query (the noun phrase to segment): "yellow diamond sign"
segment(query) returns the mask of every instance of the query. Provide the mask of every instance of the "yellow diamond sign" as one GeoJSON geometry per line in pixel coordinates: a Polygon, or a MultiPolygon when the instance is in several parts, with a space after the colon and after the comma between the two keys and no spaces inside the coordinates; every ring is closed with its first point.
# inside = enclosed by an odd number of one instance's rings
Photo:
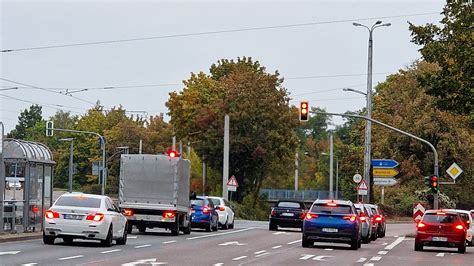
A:
{"type": "Polygon", "coordinates": [[[454,180],[464,171],[455,163],[453,163],[446,171],[450,177],[454,180]]]}

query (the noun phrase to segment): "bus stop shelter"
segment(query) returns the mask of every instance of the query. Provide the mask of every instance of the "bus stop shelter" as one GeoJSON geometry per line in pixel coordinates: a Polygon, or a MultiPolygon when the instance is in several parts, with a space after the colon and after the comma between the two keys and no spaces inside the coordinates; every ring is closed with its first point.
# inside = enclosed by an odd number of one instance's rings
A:
{"type": "Polygon", "coordinates": [[[3,166],[5,177],[4,185],[0,186],[1,201],[0,216],[0,232],[5,231],[21,231],[19,232],[34,231],[37,229],[42,229],[42,222],[44,215],[44,211],[48,209],[52,203],[52,184],[54,168],[55,163],[52,157],[52,153],[46,145],[40,143],[14,139],[3,139],[3,166]]]}

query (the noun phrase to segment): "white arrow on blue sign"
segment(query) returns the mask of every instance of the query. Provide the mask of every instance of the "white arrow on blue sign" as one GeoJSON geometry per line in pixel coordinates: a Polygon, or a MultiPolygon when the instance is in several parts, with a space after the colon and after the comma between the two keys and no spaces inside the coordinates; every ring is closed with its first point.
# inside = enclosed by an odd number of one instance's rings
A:
{"type": "Polygon", "coordinates": [[[392,178],[375,178],[373,179],[373,183],[374,185],[387,186],[392,186],[397,184],[397,180],[396,180],[392,178]]]}
{"type": "Polygon", "coordinates": [[[373,159],[372,162],[372,166],[376,168],[394,168],[398,166],[399,165],[397,161],[390,159],[373,159]]]}

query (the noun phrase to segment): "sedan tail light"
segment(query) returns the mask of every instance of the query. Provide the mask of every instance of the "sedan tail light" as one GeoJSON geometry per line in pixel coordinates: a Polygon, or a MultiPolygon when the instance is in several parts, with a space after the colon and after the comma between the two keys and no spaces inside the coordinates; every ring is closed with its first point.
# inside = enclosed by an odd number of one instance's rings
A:
{"type": "Polygon", "coordinates": [[[318,218],[318,215],[313,213],[307,213],[305,217],[306,220],[310,220],[314,218],[318,218]]]}
{"type": "Polygon", "coordinates": [[[203,208],[203,213],[205,214],[209,214],[210,212],[210,208],[206,206],[203,208]]]}
{"type": "Polygon", "coordinates": [[[220,211],[225,211],[225,207],[221,206],[219,206],[218,209],[220,211]]]}
{"type": "Polygon", "coordinates": [[[90,214],[86,216],[86,220],[88,220],[98,222],[102,221],[104,218],[104,214],[100,213],[96,213],[94,214],[90,214]]]}
{"type": "Polygon", "coordinates": [[[427,226],[423,223],[421,222],[420,221],[417,225],[417,229],[419,230],[427,226]]]}
{"type": "Polygon", "coordinates": [[[175,218],[176,214],[175,211],[166,211],[163,213],[163,217],[165,218],[169,218],[170,219],[175,218]]]}
{"type": "Polygon", "coordinates": [[[343,217],[344,220],[348,220],[352,222],[356,221],[356,219],[357,217],[353,215],[354,216],[347,216],[343,217]]]}
{"type": "Polygon", "coordinates": [[[51,210],[47,210],[45,213],[45,217],[49,219],[59,218],[60,214],[59,216],[59,213],[51,210]]]}
{"type": "Polygon", "coordinates": [[[378,215],[380,216],[376,216],[375,220],[378,222],[382,221],[382,216],[378,215]]]}
{"type": "Polygon", "coordinates": [[[459,224],[454,227],[458,230],[464,230],[465,229],[463,225],[461,224],[459,224]]]}
{"type": "Polygon", "coordinates": [[[304,219],[306,215],[306,212],[304,211],[302,211],[299,216],[300,219],[304,219]]]}
{"type": "Polygon", "coordinates": [[[272,209],[271,214],[272,217],[275,217],[277,215],[276,211],[272,209]]]}
{"type": "Polygon", "coordinates": [[[367,217],[365,216],[361,216],[360,219],[360,221],[365,222],[367,219],[367,217]]]}

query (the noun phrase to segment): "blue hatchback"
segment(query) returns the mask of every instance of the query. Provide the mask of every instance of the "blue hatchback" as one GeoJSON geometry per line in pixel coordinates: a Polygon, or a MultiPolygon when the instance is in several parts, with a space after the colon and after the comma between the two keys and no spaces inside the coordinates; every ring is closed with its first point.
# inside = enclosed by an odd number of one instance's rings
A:
{"type": "Polygon", "coordinates": [[[212,201],[207,198],[208,197],[199,196],[192,200],[191,201],[191,228],[202,228],[209,232],[212,230],[217,232],[218,228],[218,214],[212,201]]]}
{"type": "Polygon", "coordinates": [[[351,245],[351,249],[357,250],[361,245],[361,228],[360,221],[352,201],[332,200],[316,200],[312,205],[310,210],[306,215],[303,223],[302,246],[307,248],[315,242],[347,243],[351,245]]]}

